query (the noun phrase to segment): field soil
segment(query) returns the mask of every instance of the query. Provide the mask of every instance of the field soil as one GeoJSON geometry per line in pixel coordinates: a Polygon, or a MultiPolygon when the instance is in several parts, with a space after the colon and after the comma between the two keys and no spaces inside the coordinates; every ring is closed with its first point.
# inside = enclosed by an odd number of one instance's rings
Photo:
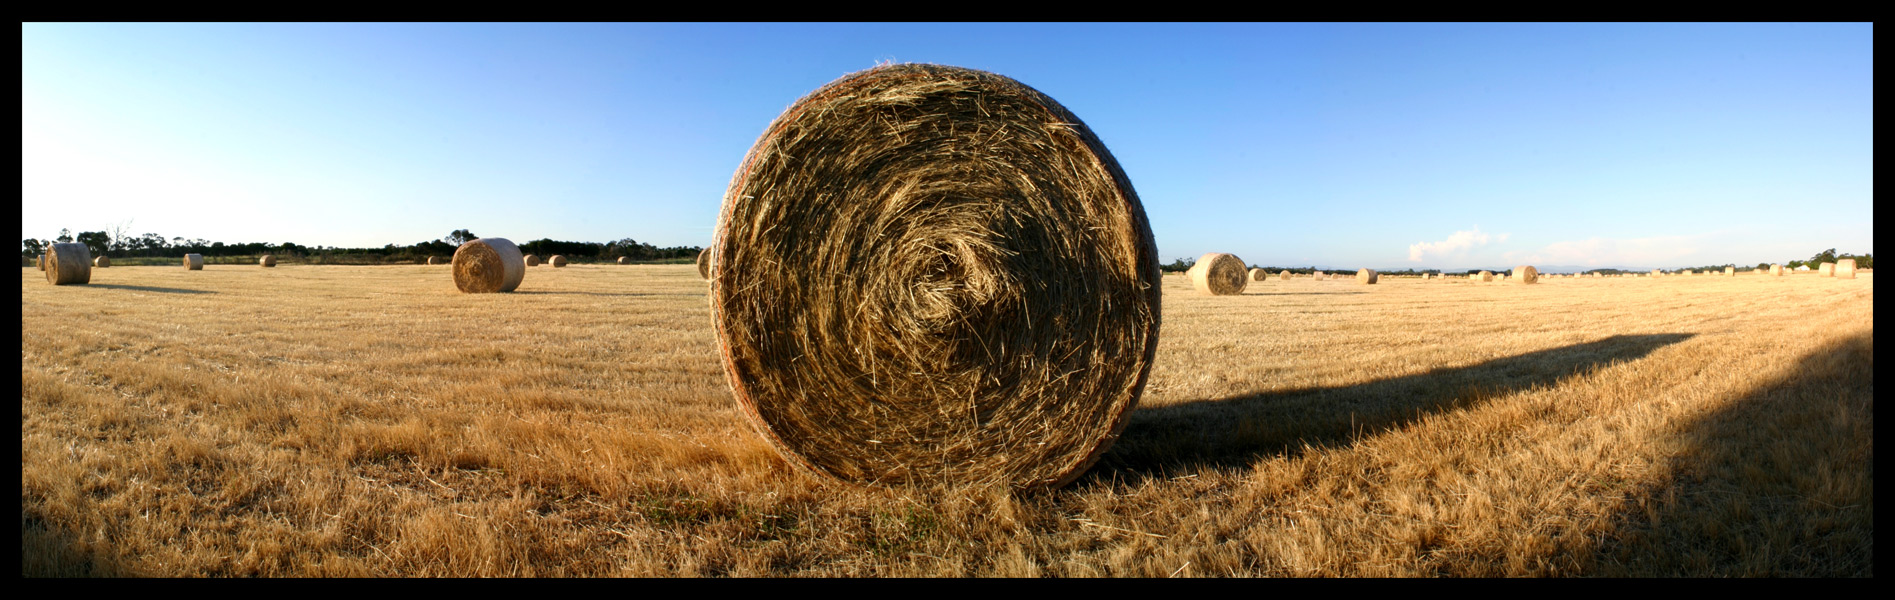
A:
{"type": "Polygon", "coordinates": [[[89,285],[51,286],[35,268],[22,269],[22,546],[25,576],[1873,576],[1873,274],[1845,281],[1808,274],[1550,279],[1531,285],[1397,277],[1251,282],[1241,296],[1198,295],[1183,276],[1165,276],[1160,350],[1144,395],[1117,444],[1077,483],[1048,493],[930,487],[867,488],[820,479],[789,467],[741,418],[718,360],[703,281],[691,265],[533,267],[515,294],[458,294],[447,266],[250,266],[97,268],[89,285]]]}

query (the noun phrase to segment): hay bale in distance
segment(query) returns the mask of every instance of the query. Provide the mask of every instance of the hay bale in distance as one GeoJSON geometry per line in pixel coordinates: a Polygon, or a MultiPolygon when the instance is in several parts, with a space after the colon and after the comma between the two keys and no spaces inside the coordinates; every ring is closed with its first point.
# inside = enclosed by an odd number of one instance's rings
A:
{"type": "Polygon", "coordinates": [[[444,261],[440,257],[434,256],[429,256],[426,260],[426,265],[437,265],[444,264],[444,261]]]}
{"type": "Polygon", "coordinates": [[[46,270],[47,261],[47,257],[45,253],[42,253],[36,260],[38,268],[42,272],[46,270]]]}
{"type": "Polygon", "coordinates": [[[92,256],[84,243],[57,243],[52,244],[46,253],[46,264],[45,277],[50,284],[57,285],[85,284],[89,283],[92,266],[92,256]]]}
{"type": "Polygon", "coordinates": [[[1474,275],[1473,279],[1480,282],[1494,282],[1494,274],[1489,271],[1483,270],[1474,275]]]}
{"type": "Polygon", "coordinates": [[[1825,277],[1832,277],[1835,275],[1836,263],[1832,262],[1823,262],[1819,268],[1819,275],[1825,277]]]}
{"type": "Polygon", "coordinates": [[[568,260],[562,255],[552,255],[546,262],[551,266],[557,268],[562,268],[567,266],[568,260]]]}
{"type": "Polygon", "coordinates": [[[277,261],[274,255],[265,254],[260,256],[257,263],[262,267],[268,268],[276,266],[277,261]]]}
{"type": "Polygon", "coordinates": [[[1535,267],[1528,265],[1519,265],[1512,270],[1513,280],[1521,284],[1533,284],[1538,282],[1539,278],[1539,273],[1535,267]]]}
{"type": "MultiPolygon", "coordinates": [[[[797,101],[765,130],[732,178],[708,259],[711,310],[726,372],[743,414],[789,463],[814,473],[862,483],[933,482],[1032,489],[1057,487],[1079,477],[1118,436],[1146,383],[1157,349],[1161,271],[1146,215],[1124,172],[1089,127],[1052,99],[1011,79],[984,72],[936,65],[892,65],[844,76],[797,101]]],[[[1243,263],[1237,260],[1236,285],[1242,285],[1243,263]]]]}
{"type": "Polygon", "coordinates": [[[463,243],[454,253],[452,263],[452,274],[455,285],[462,293],[494,293],[514,291],[523,280],[526,269],[524,256],[515,244],[504,238],[477,238],[463,243]]]}
{"type": "Polygon", "coordinates": [[[1772,264],[1769,269],[1769,275],[1780,277],[1785,275],[1785,270],[1781,264],[1772,264]]]}
{"type": "Polygon", "coordinates": [[[1838,261],[1834,269],[1834,277],[1841,279],[1855,279],[1856,271],[1856,267],[1855,260],[1851,258],[1845,258],[1838,261]]]}
{"type": "Polygon", "coordinates": [[[111,261],[109,257],[103,255],[93,258],[93,266],[96,268],[109,268],[111,265],[111,261]]]}
{"type": "Polygon", "coordinates": [[[1249,270],[1249,280],[1255,282],[1259,282],[1268,281],[1269,275],[1265,270],[1258,268],[1249,270]]]}
{"type": "Polygon", "coordinates": [[[1282,270],[1278,275],[1278,279],[1281,281],[1288,281],[1291,277],[1291,273],[1287,270],[1282,270]]]}
{"type": "Polygon", "coordinates": [[[1734,266],[1727,266],[1724,270],[1724,276],[1731,277],[1735,276],[1735,271],[1734,266]]]}
{"type": "Polygon", "coordinates": [[[1358,284],[1376,284],[1379,280],[1379,273],[1373,269],[1363,268],[1358,270],[1355,278],[1358,284]]]}
{"type": "Polygon", "coordinates": [[[632,263],[629,257],[621,256],[616,260],[617,264],[624,265],[628,265],[632,263]]]}
{"type": "Polygon", "coordinates": [[[712,259],[713,257],[711,248],[707,248],[699,252],[696,258],[696,263],[700,277],[707,280],[711,278],[712,259]]]}
{"type": "Polygon", "coordinates": [[[202,270],[204,265],[203,257],[199,254],[186,254],[183,258],[183,265],[189,270],[202,270]]]}
{"type": "Polygon", "coordinates": [[[1227,253],[1207,253],[1200,257],[1189,272],[1194,288],[1200,292],[1215,295],[1238,295],[1245,289],[1247,281],[1245,264],[1239,258],[1227,253]]]}
{"type": "Polygon", "coordinates": [[[527,267],[532,267],[540,265],[541,261],[536,255],[530,254],[526,254],[522,257],[524,262],[527,267]]]}

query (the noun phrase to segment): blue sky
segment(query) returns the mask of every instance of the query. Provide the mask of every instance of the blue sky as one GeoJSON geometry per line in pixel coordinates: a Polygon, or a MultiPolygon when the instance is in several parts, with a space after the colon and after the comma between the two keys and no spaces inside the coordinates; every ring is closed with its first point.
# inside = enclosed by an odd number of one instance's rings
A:
{"type": "Polygon", "coordinates": [[[612,240],[628,237],[661,246],[708,244],[725,186],[746,151],[772,119],[797,98],[842,75],[888,61],[952,64],[1005,74],[1057,98],[1101,136],[1139,190],[1164,260],[1220,250],[1263,265],[1446,269],[1533,264],[1640,268],[1799,260],[1825,248],[1872,253],[1873,44],[1868,24],[23,24],[23,238],[110,227],[226,242],[275,242],[356,247],[436,239],[455,229],[514,239],[612,240]]]}

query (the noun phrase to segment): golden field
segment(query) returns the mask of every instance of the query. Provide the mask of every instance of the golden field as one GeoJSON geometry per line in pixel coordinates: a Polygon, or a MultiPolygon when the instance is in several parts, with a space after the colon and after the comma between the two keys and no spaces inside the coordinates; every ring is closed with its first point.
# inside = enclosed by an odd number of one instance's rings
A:
{"type": "Polygon", "coordinates": [[[709,321],[705,283],[692,265],[532,267],[516,294],[460,295],[445,266],[215,266],[95,268],[90,286],[49,286],[35,268],[22,271],[22,533],[25,576],[1873,576],[1873,274],[1846,281],[1810,275],[1549,279],[1533,285],[1399,278],[1251,282],[1242,296],[1199,296],[1184,277],[1166,276],[1160,348],[1148,387],[1120,440],[1079,482],[1048,494],[1017,495],[1004,489],[864,488],[817,479],[789,468],[745,423],[730,396],[709,321]]]}

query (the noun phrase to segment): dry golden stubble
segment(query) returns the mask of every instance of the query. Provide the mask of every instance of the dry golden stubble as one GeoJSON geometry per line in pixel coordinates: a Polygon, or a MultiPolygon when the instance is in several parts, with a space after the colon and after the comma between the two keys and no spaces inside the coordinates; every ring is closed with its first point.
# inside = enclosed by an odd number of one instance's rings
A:
{"type": "Polygon", "coordinates": [[[1246,268],[1242,260],[1233,255],[1225,253],[1207,253],[1200,257],[1189,272],[1194,288],[1199,292],[1214,295],[1239,295],[1246,287],[1246,268]]]}
{"type": "Polygon", "coordinates": [[[186,254],[183,258],[183,265],[189,270],[202,270],[205,263],[201,254],[186,254]]]}
{"type": "Polygon", "coordinates": [[[734,395],[750,422],[792,465],[851,482],[1004,485],[1022,489],[1059,487],[1079,476],[1117,438],[1146,383],[1157,348],[1161,279],[1153,238],[1136,194],[1110,152],[1080,120],[1051,98],[1004,76],[956,67],[911,64],[879,67],[845,76],[800,99],[767,128],[732,178],[708,261],[712,319],[734,395]]]}
{"type": "Polygon", "coordinates": [[[89,250],[83,243],[55,243],[48,249],[45,273],[48,283],[55,285],[88,284],[91,276],[92,260],[89,250]]]}
{"type": "Polygon", "coordinates": [[[455,252],[452,263],[453,280],[458,289],[465,293],[493,293],[514,291],[522,282],[526,267],[524,258],[517,246],[506,238],[479,238],[463,243],[455,252]]]}

